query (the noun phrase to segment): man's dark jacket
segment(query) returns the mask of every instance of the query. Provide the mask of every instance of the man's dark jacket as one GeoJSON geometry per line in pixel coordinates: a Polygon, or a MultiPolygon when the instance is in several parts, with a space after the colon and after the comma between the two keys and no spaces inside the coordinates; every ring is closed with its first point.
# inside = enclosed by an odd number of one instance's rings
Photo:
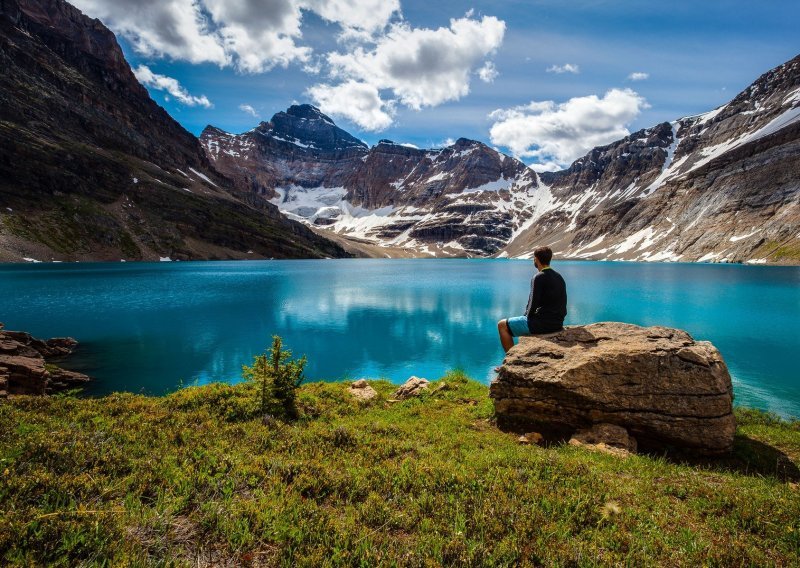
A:
{"type": "Polygon", "coordinates": [[[567,311],[567,298],[566,285],[562,275],[548,267],[535,274],[531,281],[531,290],[525,314],[528,320],[528,326],[531,333],[546,333],[561,330],[567,311]]]}

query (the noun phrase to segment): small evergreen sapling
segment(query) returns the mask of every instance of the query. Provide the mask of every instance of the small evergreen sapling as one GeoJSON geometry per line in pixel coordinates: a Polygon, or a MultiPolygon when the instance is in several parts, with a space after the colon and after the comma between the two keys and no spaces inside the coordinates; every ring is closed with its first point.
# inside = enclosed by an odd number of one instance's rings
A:
{"type": "Polygon", "coordinates": [[[260,388],[260,403],[262,417],[266,420],[269,415],[278,415],[285,419],[291,420],[297,418],[296,397],[296,391],[304,379],[303,371],[307,361],[305,356],[295,360],[291,360],[291,351],[282,349],[282,340],[280,336],[274,335],[270,352],[254,356],[253,366],[243,366],[243,375],[245,379],[255,382],[260,388]]]}

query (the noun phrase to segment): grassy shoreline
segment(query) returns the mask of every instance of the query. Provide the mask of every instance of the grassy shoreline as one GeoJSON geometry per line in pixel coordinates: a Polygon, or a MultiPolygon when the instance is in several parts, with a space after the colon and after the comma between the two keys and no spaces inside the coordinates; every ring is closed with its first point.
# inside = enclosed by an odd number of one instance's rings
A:
{"type": "Polygon", "coordinates": [[[0,565],[229,565],[233,566],[640,565],[800,565],[800,424],[755,411],[737,408],[738,429],[734,454],[723,460],[681,464],[661,456],[640,455],[621,459],[565,445],[546,448],[517,444],[516,436],[496,430],[488,388],[454,371],[443,378],[444,387],[417,399],[396,403],[387,402],[396,386],[384,381],[370,381],[380,395],[368,404],[354,400],[343,383],[310,383],[298,390],[299,421],[264,425],[258,417],[254,384],[194,386],[161,398],[117,393],[100,399],[18,397],[0,404],[0,565]]]}

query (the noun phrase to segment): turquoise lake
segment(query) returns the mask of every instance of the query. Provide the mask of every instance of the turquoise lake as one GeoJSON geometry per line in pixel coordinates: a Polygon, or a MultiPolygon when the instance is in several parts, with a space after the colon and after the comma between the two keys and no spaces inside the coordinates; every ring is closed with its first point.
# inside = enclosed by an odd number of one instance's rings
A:
{"type": "MultiPolygon", "coordinates": [[[[475,379],[488,383],[503,355],[496,333],[497,319],[523,313],[534,268],[531,261],[501,260],[352,260],[0,265],[0,319],[8,329],[29,331],[37,337],[72,336],[82,343],[65,366],[88,373],[96,379],[87,392],[94,395],[119,390],[161,394],[189,384],[240,380],[241,368],[270,343],[272,334],[280,334],[295,355],[308,355],[307,376],[311,381],[382,377],[398,383],[413,375],[436,379],[449,369],[462,368],[475,379]]],[[[794,359],[800,352],[800,267],[602,262],[554,262],[553,267],[566,278],[569,297],[567,325],[609,320],[684,328],[697,339],[712,341],[722,352],[734,379],[735,403],[770,410],[785,416],[800,416],[800,367],[794,359]]]]}

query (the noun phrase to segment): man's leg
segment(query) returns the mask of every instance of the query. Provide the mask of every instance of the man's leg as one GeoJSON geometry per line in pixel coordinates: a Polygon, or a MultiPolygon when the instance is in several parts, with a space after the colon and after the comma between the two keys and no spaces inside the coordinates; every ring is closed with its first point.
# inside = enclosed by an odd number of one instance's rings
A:
{"type": "Polygon", "coordinates": [[[503,319],[498,322],[498,330],[502,347],[506,353],[514,346],[514,341],[507,324],[507,320],[503,319]]]}

